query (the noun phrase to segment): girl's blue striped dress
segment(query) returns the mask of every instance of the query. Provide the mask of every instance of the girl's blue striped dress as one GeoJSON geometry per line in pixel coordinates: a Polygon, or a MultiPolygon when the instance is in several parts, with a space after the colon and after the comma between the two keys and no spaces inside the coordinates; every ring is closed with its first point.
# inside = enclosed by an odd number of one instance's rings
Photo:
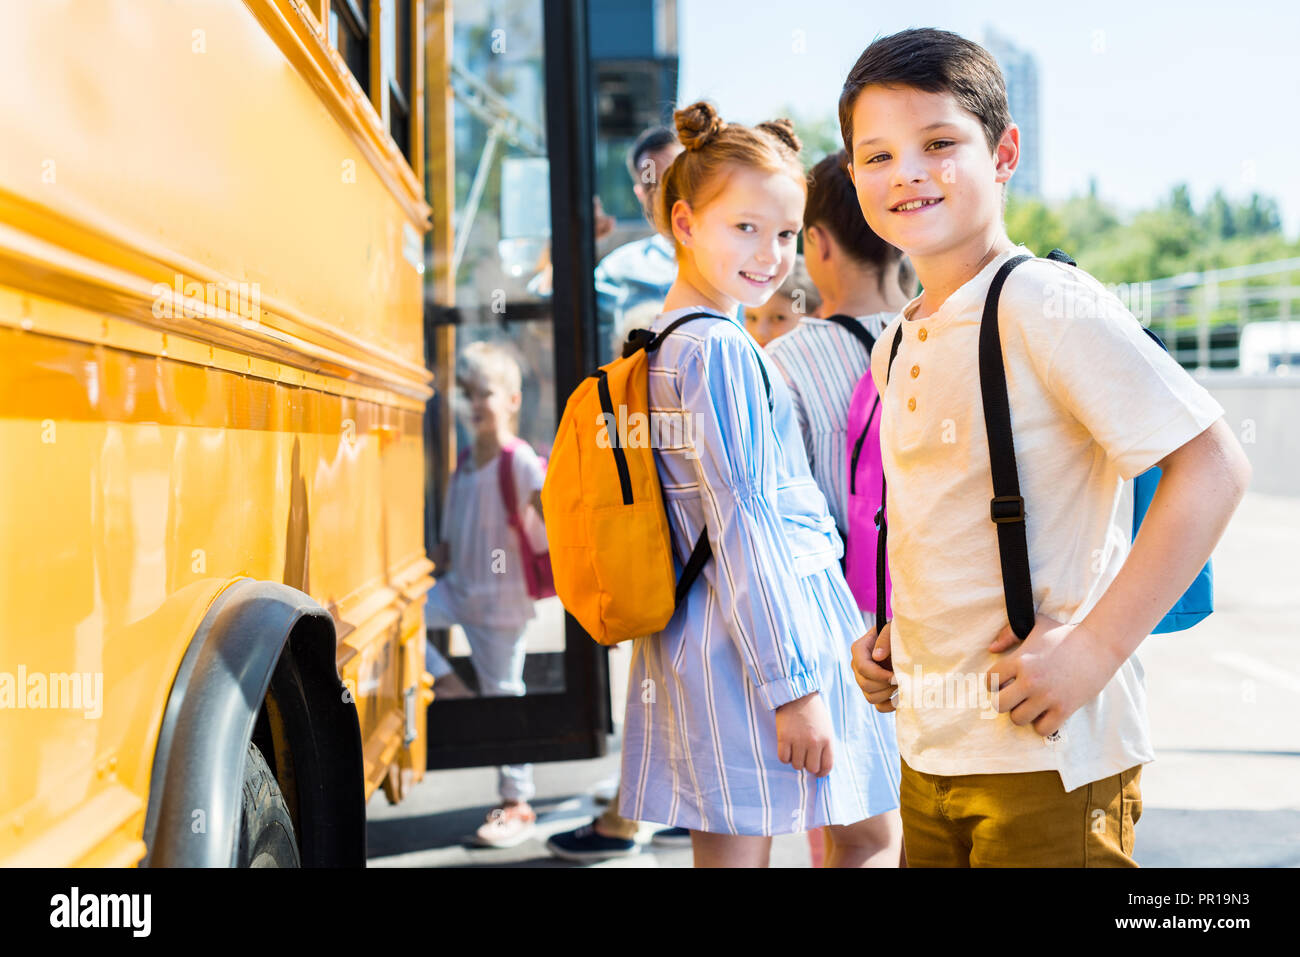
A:
{"type": "MultiPolygon", "coordinates": [[[[654,448],[679,567],[706,524],[714,556],[664,631],[633,642],[624,732],[619,813],[628,818],[714,833],[772,835],[859,821],[898,807],[900,766],[892,714],[882,715],[866,702],[850,671],[850,644],[867,630],[837,563],[843,548],[823,495],[811,476],[787,385],[736,319],[717,314],[682,324],[649,359],[649,390],[654,448]],[[818,690],[833,720],[833,770],[822,779],[778,761],[774,708],[818,690]],[[774,408],[770,413],[759,363],[768,373],[774,408]]],[[[681,309],[659,315],[650,327],[657,333],[680,316],[703,309],[681,309]]]]}

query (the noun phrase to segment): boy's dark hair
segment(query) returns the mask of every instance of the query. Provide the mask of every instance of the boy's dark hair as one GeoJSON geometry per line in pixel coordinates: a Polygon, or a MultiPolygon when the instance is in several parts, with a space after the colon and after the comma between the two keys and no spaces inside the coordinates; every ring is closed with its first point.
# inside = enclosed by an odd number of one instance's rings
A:
{"type": "Polygon", "coordinates": [[[629,151],[627,157],[627,164],[630,175],[635,179],[640,174],[640,163],[645,154],[655,151],[678,141],[675,131],[665,126],[657,126],[645,130],[639,135],[629,151]]]}
{"type": "Polygon", "coordinates": [[[852,155],[852,113],[860,93],[868,86],[910,87],[929,93],[949,92],[959,105],[980,119],[991,152],[995,151],[999,140],[1011,121],[1003,75],[992,55],[981,46],[954,33],[930,28],[913,28],[875,40],[864,51],[847,76],[839,102],[839,120],[846,150],[852,155]]]}
{"type": "Polygon", "coordinates": [[[814,166],[808,176],[808,190],[803,222],[805,227],[816,225],[827,229],[841,248],[857,262],[878,267],[881,288],[886,275],[893,275],[891,268],[901,259],[901,251],[879,237],[868,225],[862,213],[853,183],[847,171],[848,157],[843,150],[825,157],[814,166]]]}

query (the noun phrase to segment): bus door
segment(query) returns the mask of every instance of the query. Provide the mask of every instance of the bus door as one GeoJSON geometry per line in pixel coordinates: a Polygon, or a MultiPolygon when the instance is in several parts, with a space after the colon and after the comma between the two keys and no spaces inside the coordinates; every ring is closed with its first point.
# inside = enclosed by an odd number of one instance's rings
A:
{"type": "MultiPolygon", "coordinates": [[[[446,43],[429,43],[427,194],[435,211],[426,256],[426,339],[437,392],[426,418],[426,541],[429,554],[439,561],[439,543],[456,534],[450,526],[476,517],[443,514],[449,476],[456,467],[475,469],[473,459],[458,461],[474,444],[475,427],[467,391],[456,386],[456,371],[476,342],[504,348],[519,368],[522,397],[516,431],[542,458],[548,456],[564,401],[598,360],[595,339],[592,139],[593,115],[584,0],[456,0],[446,43]]],[[[539,601],[524,629],[523,695],[500,679],[510,667],[508,648],[493,647],[491,633],[465,626],[439,627],[436,594],[429,607],[430,669],[452,669],[434,684],[435,699],[427,710],[429,769],[591,758],[604,754],[611,725],[607,652],[595,644],[553,597],[539,601]]],[[[441,565],[434,576],[456,574],[459,558],[468,588],[481,587],[491,557],[474,549],[441,565]]],[[[489,477],[478,493],[493,494],[496,479],[489,477]]],[[[434,2],[434,31],[441,6],[434,2]]]]}

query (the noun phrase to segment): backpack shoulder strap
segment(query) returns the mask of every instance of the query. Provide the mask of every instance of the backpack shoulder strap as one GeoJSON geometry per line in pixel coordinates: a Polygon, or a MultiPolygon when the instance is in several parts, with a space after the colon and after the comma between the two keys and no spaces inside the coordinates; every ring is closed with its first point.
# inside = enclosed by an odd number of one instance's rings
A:
{"type": "MultiPolygon", "coordinates": [[[[998,318],[1000,294],[1008,276],[1017,267],[1034,257],[1020,255],[1007,260],[1000,268],[990,285],[981,321],[979,348],[980,387],[985,420],[994,495],[990,503],[990,516],[997,530],[1005,602],[1009,625],[1022,642],[1034,627],[1035,614],[1027,544],[1024,504],[1018,479],[998,318]]],[[[1059,248],[1055,248],[1042,258],[1076,267],[1075,260],[1059,248]]]]}
{"type": "MultiPolygon", "coordinates": [[[[652,352],[658,349],[666,337],[687,321],[703,318],[726,319],[714,313],[710,312],[698,312],[685,315],[675,320],[661,332],[656,335],[652,334],[644,341],[633,342],[633,334],[629,334],[629,339],[624,348],[624,357],[628,356],[638,348],[645,348],[647,352],[652,352]]],[[[755,345],[755,352],[766,393],[770,412],[774,410],[774,404],[769,377],[755,345]]]]}
{"type": "Polygon", "coordinates": [[[1033,257],[1020,255],[1007,260],[994,276],[987,294],[981,322],[979,344],[979,373],[994,495],[990,503],[990,516],[996,527],[1006,610],[1013,631],[1022,642],[1032,630],[1035,614],[1027,548],[1024,503],[1020,490],[1009,411],[1009,403],[999,329],[998,308],[1001,291],[1010,272],[1033,257]]]}
{"type": "MultiPolygon", "coordinates": [[[[878,636],[883,630],[886,623],[885,595],[886,591],[886,558],[887,526],[885,512],[887,486],[882,460],[880,503],[875,518],[878,535],[876,561],[876,631],[878,636]]],[[[892,366],[900,345],[902,336],[902,326],[901,321],[891,344],[885,384],[887,389],[892,366]]],[[[892,655],[881,662],[882,667],[892,670],[892,655]]],[[[883,403],[883,394],[877,398],[883,403]]]]}
{"type": "MultiPolygon", "coordinates": [[[[675,605],[680,605],[701,573],[712,554],[706,525],[701,531],[683,568],[675,590],[675,605]]],[[[725,318],[709,312],[695,312],[678,318],[657,335],[644,330],[636,330],[630,334],[622,354],[627,358],[639,348],[644,348],[648,353],[657,350],[666,337],[687,321],[704,318],[725,318]]],[[[769,412],[773,411],[774,406],[770,382],[761,357],[754,349],[768,399],[769,412]]]]}
{"type": "Polygon", "coordinates": [[[515,451],[521,440],[516,438],[504,446],[502,451],[498,458],[498,483],[504,506],[506,511],[508,524],[512,527],[517,527],[519,523],[518,508],[515,483],[513,473],[513,460],[515,451]]]}
{"type": "Polygon", "coordinates": [[[828,317],[827,321],[834,323],[857,338],[869,355],[874,347],[875,339],[856,318],[843,314],[836,314],[828,317]]]}

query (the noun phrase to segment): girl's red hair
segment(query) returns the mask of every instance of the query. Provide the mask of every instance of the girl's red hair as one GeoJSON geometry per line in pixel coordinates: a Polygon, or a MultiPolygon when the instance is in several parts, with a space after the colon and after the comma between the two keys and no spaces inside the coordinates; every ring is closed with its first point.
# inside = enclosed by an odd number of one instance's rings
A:
{"type": "Polygon", "coordinates": [[[799,156],[801,144],[790,121],[783,118],[761,123],[754,128],[724,122],[711,104],[701,101],[674,112],[674,120],[680,142],[684,148],[662,176],[655,199],[656,228],[668,238],[674,239],[670,216],[677,201],[682,200],[697,210],[721,190],[727,167],[741,167],[776,173],[788,173],[806,192],[806,178],[799,156]]]}

